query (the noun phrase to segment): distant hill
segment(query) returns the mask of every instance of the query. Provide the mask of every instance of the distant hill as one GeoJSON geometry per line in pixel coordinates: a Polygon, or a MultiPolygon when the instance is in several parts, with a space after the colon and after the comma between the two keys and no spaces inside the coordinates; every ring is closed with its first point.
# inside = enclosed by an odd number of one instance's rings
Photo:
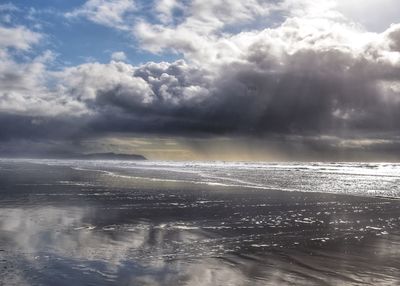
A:
{"type": "Polygon", "coordinates": [[[80,159],[99,160],[147,160],[144,156],[136,154],[127,154],[107,153],[93,153],[91,154],[83,154],[76,158],[76,159],[80,159]]]}

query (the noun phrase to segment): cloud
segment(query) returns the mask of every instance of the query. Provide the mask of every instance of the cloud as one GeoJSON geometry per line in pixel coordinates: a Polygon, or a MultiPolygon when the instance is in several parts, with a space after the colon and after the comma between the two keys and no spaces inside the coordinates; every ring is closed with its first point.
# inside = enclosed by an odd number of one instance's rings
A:
{"type": "Polygon", "coordinates": [[[273,2],[254,0],[246,1],[218,0],[206,2],[197,0],[184,2],[168,1],[160,1],[155,8],[156,14],[161,24],[139,21],[133,28],[133,32],[135,36],[141,43],[142,47],[152,52],[160,52],[164,49],[168,49],[180,53],[190,53],[201,50],[207,42],[212,42],[217,41],[221,31],[239,24],[250,24],[268,15],[278,7],[273,2]]]}
{"type": "Polygon", "coordinates": [[[398,101],[399,63],[399,54],[396,49],[398,27],[394,26],[382,34],[364,32],[344,23],[333,23],[329,20],[291,18],[277,28],[243,33],[219,39],[215,42],[205,44],[211,47],[200,52],[211,52],[201,63],[197,52],[186,60],[180,60],[173,63],[150,63],[137,67],[126,64],[113,62],[106,65],[96,64],[84,65],[66,71],[65,86],[69,93],[86,102],[86,106],[91,109],[95,108],[99,117],[116,108],[121,112],[109,127],[103,126],[107,131],[115,128],[132,132],[162,132],[223,134],[227,133],[266,134],[270,133],[293,134],[306,132],[321,133],[356,130],[363,132],[385,129],[389,131],[396,130],[398,101]]]}
{"type": "Polygon", "coordinates": [[[17,11],[20,9],[13,4],[9,2],[9,3],[0,4],[0,12],[7,11],[17,11]]]}
{"type": "MultiPolygon", "coordinates": [[[[329,141],[320,139],[329,136],[353,142],[372,142],[371,145],[382,145],[377,134],[386,142],[395,141],[399,132],[400,109],[400,25],[392,25],[380,33],[370,31],[337,9],[339,1],[299,1],[287,0],[278,2],[258,1],[243,2],[223,0],[208,2],[194,0],[181,2],[173,1],[159,1],[153,8],[155,21],[150,22],[143,18],[136,23],[127,21],[125,16],[135,8],[131,1],[108,2],[104,1],[88,1],[81,7],[70,13],[68,17],[84,16],[97,23],[120,29],[131,29],[142,49],[155,53],[172,51],[183,58],[173,62],[148,62],[138,66],[125,63],[125,53],[114,52],[109,63],[87,63],[61,69],[56,72],[46,69],[48,56],[40,56],[23,65],[14,61],[7,51],[11,47],[26,51],[39,41],[26,28],[16,27],[21,35],[0,44],[5,55],[0,73],[5,88],[0,99],[0,110],[19,116],[39,116],[65,120],[74,132],[75,138],[103,136],[111,133],[156,134],[191,138],[197,136],[238,136],[252,138],[276,138],[290,142],[291,138],[309,138],[304,143],[319,149],[329,141]],[[275,24],[260,28],[256,22],[263,18],[270,18],[275,24]],[[353,138],[355,133],[361,138],[353,138]]],[[[333,148],[348,148],[352,144],[335,144],[333,148]]]]}
{"type": "Polygon", "coordinates": [[[125,61],[127,58],[125,53],[121,51],[117,52],[115,52],[111,54],[111,59],[117,61],[125,61]]]}
{"type": "Polygon", "coordinates": [[[184,9],[184,4],[182,1],[174,0],[159,0],[155,5],[155,11],[157,12],[159,21],[165,24],[167,24],[173,22],[176,14],[183,11],[184,9]]]}
{"type": "Polygon", "coordinates": [[[336,4],[336,8],[342,13],[354,21],[361,24],[370,30],[380,32],[384,31],[390,25],[398,22],[400,18],[400,11],[398,8],[399,2],[395,0],[382,0],[378,1],[374,0],[353,0],[349,1],[343,0],[338,0],[336,4]]]}
{"type": "Polygon", "coordinates": [[[78,112],[81,108],[79,102],[74,102],[68,98],[56,93],[49,88],[50,75],[47,69],[47,64],[53,60],[53,53],[48,50],[33,58],[26,56],[43,37],[43,35],[20,26],[17,27],[0,27],[0,112],[12,114],[22,114],[28,116],[34,115],[45,116],[49,115],[56,116],[73,112],[78,112]],[[25,56],[25,60],[21,61],[16,58],[25,56]]]}
{"type": "Polygon", "coordinates": [[[59,90],[71,97],[81,102],[85,103],[88,109],[100,110],[104,107],[107,108],[107,100],[114,100],[123,104],[129,104],[130,106],[141,105],[145,106],[151,103],[153,99],[153,93],[147,82],[140,78],[133,76],[134,69],[131,65],[120,62],[112,61],[108,64],[90,63],[66,69],[56,75],[59,81],[59,90]],[[105,94],[109,94],[109,98],[105,98],[105,94]]]}
{"type": "Polygon", "coordinates": [[[4,27],[0,27],[0,49],[13,48],[20,50],[26,50],[30,49],[32,45],[37,44],[42,37],[42,35],[38,33],[32,31],[22,26],[14,27],[10,28],[4,27]]]}
{"type": "Polygon", "coordinates": [[[393,57],[394,61],[396,60],[395,56],[398,56],[398,54],[400,51],[400,24],[395,24],[397,25],[391,25],[391,27],[389,29],[385,31],[384,36],[388,45],[388,49],[390,52],[394,52],[393,57]]]}
{"type": "Polygon", "coordinates": [[[121,29],[127,29],[128,27],[125,22],[128,14],[136,10],[135,4],[133,0],[117,0],[113,1],[109,0],[87,0],[82,6],[64,15],[68,18],[83,17],[95,23],[114,28],[121,29]]]}

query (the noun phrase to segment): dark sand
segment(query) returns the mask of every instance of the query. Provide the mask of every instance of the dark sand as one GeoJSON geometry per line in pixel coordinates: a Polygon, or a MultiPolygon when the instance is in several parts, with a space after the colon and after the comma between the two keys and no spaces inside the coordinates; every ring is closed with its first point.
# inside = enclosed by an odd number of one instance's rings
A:
{"type": "Polygon", "coordinates": [[[288,192],[155,181],[115,177],[99,172],[73,170],[69,168],[22,163],[1,162],[0,167],[0,285],[297,285],[400,285],[400,200],[315,193],[288,192]]]}

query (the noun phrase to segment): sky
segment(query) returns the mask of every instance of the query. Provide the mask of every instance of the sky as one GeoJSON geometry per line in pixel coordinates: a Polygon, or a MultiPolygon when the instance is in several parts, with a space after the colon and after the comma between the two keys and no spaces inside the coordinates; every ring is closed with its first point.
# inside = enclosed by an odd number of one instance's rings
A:
{"type": "Polygon", "coordinates": [[[400,161],[400,5],[397,0],[207,0],[113,0],[74,0],[0,1],[0,156],[21,156],[105,152],[142,154],[150,159],[165,160],[371,161],[400,161]]]}

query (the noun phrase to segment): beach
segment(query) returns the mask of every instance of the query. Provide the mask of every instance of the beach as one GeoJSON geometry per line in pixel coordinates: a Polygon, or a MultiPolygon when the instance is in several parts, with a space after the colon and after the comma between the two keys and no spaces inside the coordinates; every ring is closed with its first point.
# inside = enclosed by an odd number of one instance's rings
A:
{"type": "Polygon", "coordinates": [[[253,164],[206,163],[202,165],[146,162],[140,163],[57,160],[9,160],[0,161],[0,285],[371,285],[400,285],[400,210],[397,165],[354,165],[304,164],[300,165],[280,164],[271,165],[253,164]]]}

